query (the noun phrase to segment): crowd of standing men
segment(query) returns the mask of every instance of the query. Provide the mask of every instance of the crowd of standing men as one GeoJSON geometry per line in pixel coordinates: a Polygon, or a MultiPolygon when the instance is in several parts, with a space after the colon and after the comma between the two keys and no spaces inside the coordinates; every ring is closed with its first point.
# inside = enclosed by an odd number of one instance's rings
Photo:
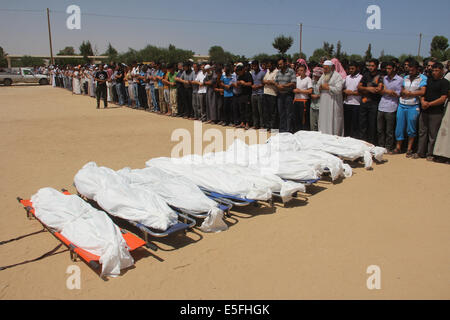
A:
{"type": "Polygon", "coordinates": [[[450,124],[450,114],[446,110],[450,79],[449,62],[444,69],[443,64],[433,59],[427,59],[422,67],[415,59],[408,59],[401,65],[398,60],[381,63],[376,59],[371,59],[364,64],[349,62],[343,66],[338,59],[324,57],[320,63],[308,63],[302,59],[292,62],[285,59],[234,63],[225,65],[218,63],[195,63],[191,61],[175,64],[167,64],[156,62],[141,64],[134,62],[130,65],[112,63],[108,65],[67,67],[51,66],[50,71],[53,86],[68,88],[75,94],[84,94],[97,97],[97,109],[103,99],[105,109],[109,102],[162,114],[247,129],[276,129],[282,132],[295,132],[299,130],[317,130],[323,133],[356,138],[387,148],[391,154],[401,153],[405,147],[407,157],[446,161],[450,156],[450,142],[446,133],[450,124]]]}

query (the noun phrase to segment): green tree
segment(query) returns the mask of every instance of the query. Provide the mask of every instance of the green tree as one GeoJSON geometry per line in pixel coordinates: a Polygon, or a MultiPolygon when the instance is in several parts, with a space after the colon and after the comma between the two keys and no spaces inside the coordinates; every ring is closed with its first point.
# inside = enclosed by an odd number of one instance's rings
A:
{"type": "Polygon", "coordinates": [[[59,65],[66,65],[64,64],[76,65],[83,64],[84,60],[83,59],[75,58],[64,58],[64,59],[56,57],[62,55],[68,56],[75,55],[77,55],[73,46],[66,46],[66,47],[58,52],[55,58],[55,63],[59,65]]]}
{"type": "Polygon", "coordinates": [[[102,55],[104,55],[108,56],[108,60],[111,61],[116,61],[118,57],[118,51],[113,47],[112,47],[111,43],[108,43],[108,46],[106,52],[102,55]]]}
{"type": "Polygon", "coordinates": [[[6,60],[7,53],[5,52],[4,51],[2,47],[0,47],[0,67],[7,67],[7,58],[6,60]]]}
{"type": "Polygon", "coordinates": [[[276,37],[273,42],[272,45],[280,54],[284,56],[285,54],[293,44],[293,38],[289,36],[290,37],[286,37],[282,35],[279,35],[281,36],[276,37]]]}
{"type": "Polygon", "coordinates": [[[231,53],[226,51],[220,46],[213,46],[209,49],[208,53],[209,51],[210,60],[216,63],[228,63],[233,62],[236,57],[231,53]]]}
{"type": "Polygon", "coordinates": [[[340,39],[337,43],[336,48],[336,55],[335,55],[338,60],[342,60],[343,56],[342,51],[342,45],[340,39]]]}
{"type": "Polygon", "coordinates": [[[129,49],[125,52],[121,54],[119,54],[118,60],[125,63],[129,65],[134,61],[139,61],[138,57],[138,53],[135,49],[131,48],[127,48],[129,49]]]}
{"type": "Polygon", "coordinates": [[[362,56],[358,54],[353,54],[349,56],[348,59],[350,61],[363,62],[363,60],[364,60],[362,56]]]}
{"type": "Polygon", "coordinates": [[[327,42],[324,42],[322,49],[326,52],[326,55],[330,57],[333,56],[334,50],[334,45],[327,42]]]}
{"type": "Polygon", "coordinates": [[[317,48],[309,58],[310,61],[314,62],[319,63],[322,58],[327,57],[325,58],[330,58],[329,53],[322,48],[317,48]]]}
{"type": "Polygon", "coordinates": [[[444,36],[434,36],[431,42],[430,51],[431,56],[441,61],[447,60],[447,56],[446,51],[449,45],[448,43],[448,39],[444,36]]]}
{"type": "Polygon", "coordinates": [[[399,59],[400,63],[404,63],[406,59],[414,58],[415,57],[410,54],[403,54],[401,55],[400,55],[398,59],[399,59]]]}
{"type": "Polygon", "coordinates": [[[38,66],[44,65],[44,60],[41,58],[32,57],[27,55],[24,55],[20,60],[21,66],[25,67],[29,67],[38,66]]]}
{"type": "Polygon", "coordinates": [[[371,50],[372,48],[371,43],[369,43],[367,51],[366,50],[364,60],[367,61],[371,59],[372,59],[372,55],[371,50]]]}
{"type": "Polygon", "coordinates": [[[66,46],[66,47],[58,52],[57,55],[76,55],[75,50],[73,46],[66,46]]]}
{"type": "Polygon", "coordinates": [[[395,56],[391,55],[383,55],[379,57],[379,61],[382,62],[388,62],[392,61],[392,59],[396,58],[395,56]]]}
{"type": "Polygon", "coordinates": [[[89,60],[88,56],[92,56],[94,55],[90,41],[83,41],[79,48],[80,52],[80,53],[83,57],[83,59],[86,63],[90,61],[89,60]]]}
{"type": "Polygon", "coordinates": [[[187,60],[193,58],[194,52],[189,50],[178,49],[173,45],[171,45],[167,48],[160,48],[152,45],[148,45],[140,50],[129,48],[127,52],[118,54],[117,61],[123,62],[130,65],[133,61],[142,62],[146,62],[155,61],[167,63],[173,63],[182,62],[187,60]]]}
{"type": "Polygon", "coordinates": [[[292,59],[293,61],[297,61],[298,59],[302,59],[307,60],[307,58],[306,53],[305,55],[302,51],[302,53],[295,53],[292,55],[292,59]]]}

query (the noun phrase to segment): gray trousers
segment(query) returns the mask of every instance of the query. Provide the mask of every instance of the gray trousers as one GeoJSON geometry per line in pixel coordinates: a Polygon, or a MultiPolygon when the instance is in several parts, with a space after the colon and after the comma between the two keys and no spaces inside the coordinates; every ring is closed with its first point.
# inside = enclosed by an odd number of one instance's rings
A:
{"type": "Polygon", "coordinates": [[[389,150],[392,150],[394,147],[394,141],[395,143],[394,137],[396,121],[396,112],[388,112],[378,111],[377,118],[377,122],[378,144],[379,146],[384,147],[389,150]]]}
{"type": "Polygon", "coordinates": [[[314,109],[310,108],[310,130],[313,131],[318,131],[318,125],[319,113],[319,109],[314,109]]]}
{"type": "Polygon", "coordinates": [[[432,113],[421,112],[419,119],[419,131],[418,148],[418,152],[419,156],[423,157],[428,156],[432,156],[437,135],[442,121],[443,115],[442,113],[430,114],[432,113]]]}
{"type": "Polygon", "coordinates": [[[199,119],[200,119],[201,110],[199,104],[199,98],[198,93],[194,93],[193,91],[192,96],[192,104],[193,108],[194,118],[199,119]]]}
{"type": "Polygon", "coordinates": [[[197,93],[197,96],[199,108],[200,120],[205,121],[206,119],[206,93],[197,93]]]}
{"type": "Polygon", "coordinates": [[[252,95],[251,98],[252,110],[252,114],[253,126],[258,127],[263,127],[264,125],[263,110],[263,96],[264,95],[261,94],[257,95],[252,95]]]}

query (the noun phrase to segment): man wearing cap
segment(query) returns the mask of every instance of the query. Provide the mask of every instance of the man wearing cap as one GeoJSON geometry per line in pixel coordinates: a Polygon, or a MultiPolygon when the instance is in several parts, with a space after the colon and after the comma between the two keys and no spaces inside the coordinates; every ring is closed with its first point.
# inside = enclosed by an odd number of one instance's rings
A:
{"type": "Polygon", "coordinates": [[[318,124],[320,105],[320,90],[318,82],[323,73],[323,69],[320,67],[315,67],[313,70],[313,74],[312,85],[313,91],[311,95],[310,118],[310,130],[313,131],[318,131],[318,124]]]}
{"type": "Polygon", "coordinates": [[[320,93],[320,109],[318,125],[320,132],[328,134],[343,136],[344,132],[343,98],[342,94],[343,82],[342,76],[334,70],[334,65],[332,61],[326,60],[323,64],[323,70],[324,72],[318,82],[320,93]]]}

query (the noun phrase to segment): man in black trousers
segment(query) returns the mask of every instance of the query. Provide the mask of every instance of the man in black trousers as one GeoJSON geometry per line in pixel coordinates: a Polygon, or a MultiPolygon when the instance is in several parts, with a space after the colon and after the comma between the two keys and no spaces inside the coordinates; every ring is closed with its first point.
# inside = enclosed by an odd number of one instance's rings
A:
{"type": "Polygon", "coordinates": [[[99,109],[100,105],[100,99],[103,98],[104,104],[104,108],[107,108],[107,87],[106,82],[108,78],[107,72],[103,70],[103,65],[99,64],[99,70],[95,73],[94,78],[94,79],[97,83],[96,93],[97,101],[97,109],[99,109]]]}

